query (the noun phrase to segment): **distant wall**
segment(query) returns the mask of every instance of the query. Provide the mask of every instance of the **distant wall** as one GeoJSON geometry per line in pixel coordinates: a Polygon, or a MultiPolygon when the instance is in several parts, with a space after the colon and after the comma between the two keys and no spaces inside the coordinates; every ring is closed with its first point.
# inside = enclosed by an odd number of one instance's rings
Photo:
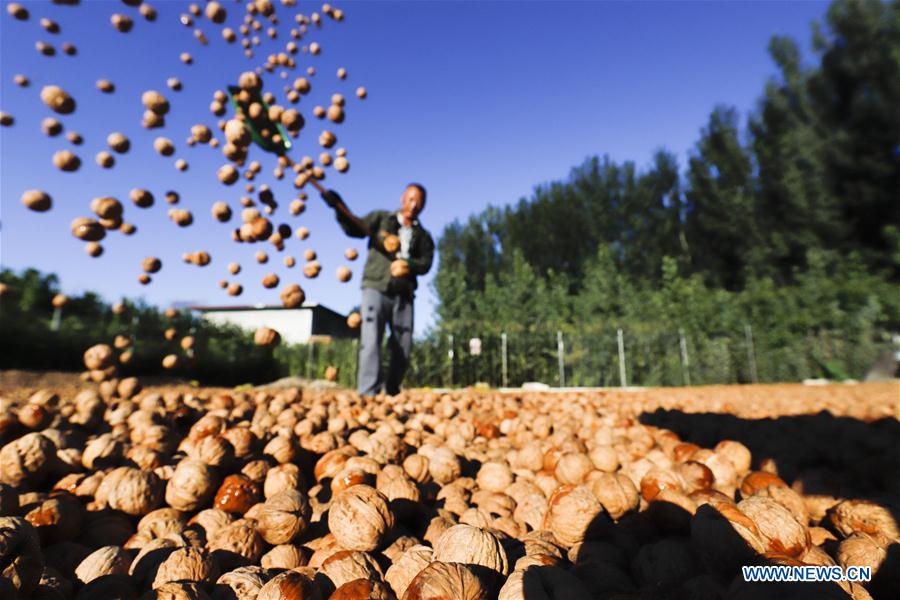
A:
{"type": "Polygon", "coordinates": [[[283,340],[288,343],[306,343],[312,334],[313,309],[301,308],[292,310],[268,310],[264,309],[208,311],[203,313],[203,318],[213,323],[220,324],[234,324],[244,329],[253,331],[262,326],[274,329],[280,333],[283,340]]]}

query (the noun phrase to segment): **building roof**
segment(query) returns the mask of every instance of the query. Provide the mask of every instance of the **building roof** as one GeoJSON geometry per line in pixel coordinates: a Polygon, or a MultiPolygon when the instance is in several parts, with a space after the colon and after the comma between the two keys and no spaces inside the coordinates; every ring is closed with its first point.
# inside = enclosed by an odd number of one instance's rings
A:
{"type": "Polygon", "coordinates": [[[319,303],[304,303],[299,307],[291,308],[287,308],[281,305],[268,305],[260,303],[259,304],[249,305],[215,306],[191,306],[187,309],[199,312],[227,312],[246,311],[269,310],[299,310],[319,308],[325,310],[338,314],[337,312],[319,303]]]}

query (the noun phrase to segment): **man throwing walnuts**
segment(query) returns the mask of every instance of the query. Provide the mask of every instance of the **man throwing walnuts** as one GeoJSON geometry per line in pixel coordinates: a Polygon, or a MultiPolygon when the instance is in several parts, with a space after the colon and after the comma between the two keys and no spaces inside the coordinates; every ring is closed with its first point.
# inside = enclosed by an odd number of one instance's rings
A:
{"type": "Polygon", "coordinates": [[[401,383],[408,365],[412,344],[414,291],[417,286],[417,276],[426,274],[431,269],[434,253],[434,242],[429,232],[422,227],[417,218],[426,203],[426,189],[416,182],[407,185],[401,197],[401,205],[398,211],[375,210],[361,218],[354,215],[336,192],[324,189],[314,183],[327,204],[334,209],[338,223],[347,235],[358,238],[368,238],[368,255],[363,274],[362,287],[363,293],[361,311],[362,320],[359,356],[358,389],[359,395],[374,396],[384,387],[387,395],[399,394],[401,383]],[[383,376],[381,366],[381,347],[386,324],[390,324],[391,334],[388,342],[390,358],[387,376],[383,376]]]}

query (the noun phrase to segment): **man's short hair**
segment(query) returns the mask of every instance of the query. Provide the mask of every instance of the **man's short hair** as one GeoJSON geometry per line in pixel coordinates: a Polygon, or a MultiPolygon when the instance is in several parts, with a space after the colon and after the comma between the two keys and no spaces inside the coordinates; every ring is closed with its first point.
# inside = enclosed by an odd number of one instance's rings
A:
{"type": "Polygon", "coordinates": [[[426,189],[421,183],[412,182],[407,185],[407,189],[411,187],[417,189],[421,193],[422,197],[422,204],[424,208],[427,196],[427,192],[426,189]]]}

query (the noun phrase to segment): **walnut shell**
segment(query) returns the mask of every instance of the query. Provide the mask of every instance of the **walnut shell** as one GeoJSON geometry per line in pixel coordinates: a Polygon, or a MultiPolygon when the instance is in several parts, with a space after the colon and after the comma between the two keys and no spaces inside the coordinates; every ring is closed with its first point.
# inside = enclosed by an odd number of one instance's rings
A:
{"type": "Polygon", "coordinates": [[[498,600],[587,600],[592,597],[586,587],[576,576],[564,569],[551,565],[545,565],[527,569],[517,570],[508,578],[499,592],[498,600]]]}
{"type": "Polygon", "coordinates": [[[723,440],[716,445],[714,449],[715,453],[728,459],[732,464],[737,472],[737,474],[741,476],[749,472],[751,467],[752,457],[750,450],[742,443],[732,440],[723,440]]]}
{"type": "Polygon", "coordinates": [[[261,499],[260,486],[244,475],[228,475],[216,493],[213,503],[213,507],[232,513],[243,514],[261,499]]]}
{"type": "Polygon", "coordinates": [[[264,504],[258,518],[258,530],[266,542],[275,545],[289,543],[305,530],[309,525],[311,514],[311,509],[306,495],[298,490],[286,490],[269,498],[264,504]]]}
{"type": "Polygon", "coordinates": [[[337,495],[329,509],[328,520],[329,528],[341,546],[350,550],[370,551],[376,549],[381,543],[385,535],[394,526],[394,519],[384,496],[375,489],[366,485],[354,485],[337,495]]]}
{"type": "Polygon", "coordinates": [[[13,597],[17,592],[23,596],[29,595],[39,584],[44,566],[38,535],[36,531],[28,521],[19,517],[10,517],[2,516],[0,520],[0,573],[1,579],[9,582],[15,591],[10,593],[13,597]]]}
{"type": "Polygon", "coordinates": [[[845,536],[849,536],[855,533],[879,534],[884,535],[896,541],[900,541],[900,529],[890,510],[876,503],[865,500],[845,500],[828,509],[827,517],[837,531],[845,536]]]}
{"type": "Polygon", "coordinates": [[[277,465],[266,472],[263,488],[264,497],[268,499],[282,492],[289,490],[305,489],[306,487],[299,466],[289,463],[277,465]]]}
{"type": "Polygon", "coordinates": [[[476,481],[481,488],[489,491],[500,492],[509,487],[513,482],[513,475],[507,464],[500,462],[487,462],[481,466],[476,477],[476,481]]]}
{"type": "Polygon", "coordinates": [[[691,523],[691,533],[692,543],[710,569],[722,573],[732,573],[742,565],[752,564],[755,556],[764,552],[766,544],[755,522],[745,514],[736,506],[728,504],[705,504],[699,507],[691,523]]]}
{"type": "Polygon", "coordinates": [[[3,446],[0,450],[0,482],[18,486],[25,482],[38,486],[46,477],[55,463],[56,455],[56,446],[50,439],[39,433],[29,433],[3,446]]]}
{"type": "Polygon", "coordinates": [[[434,545],[434,560],[444,562],[455,562],[481,565],[504,575],[509,575],[509,565],[506,553],[498,538],[490,532],[464,524],[460,524],[449,528],[438,538],[434,545]]]}
{"type": "Polygon", "coordinates": [[[304,574],[296,571],[287,571],[276,576],[270,580],[260,589],[257,600],[310,600],[319,597],[318,590],[312,580],[304,574]]]}
{"type": "Polygon", "coordinates": [[[152,584],[153,589],[170,582],[187,581],[210,584],[219,577],[218,568],[209,552],[205,549],[189,547],[182,547],[171,552],[168,556],[159,566],[152,584]]]}
{"type": "Polygon", "coordinates": [[[297,567],[306,566],[309,560],[310,553],[302,548],[295,545],[286,544],[276,546],[261,557],[261,564],[264,568],[275,569],[293,569],[297,567]]]}
{"type": "Polygon", "coordinates": [[[386,585],[380,582],[367,579],[358,579],[346,583],[341,586],[331,595],[330,600],[396,600],[396,596],[392,590],[386,585]]]}
{"type": "Polygon", "coordinates": [[[213,598],[217,600],[256,600],[260,591],[266,582],[266,573],[260,566],[240,567],[224,574],[217,580],[213,590],[213,598]]]}
{"type": "Polygon", "coordinates": [[[210,536],[207,547],[214,552],[214,556],[221,556],[220,563],[224,571],[232,563],[254,564],[259,562],[264,550],[264,542],[254,526],[254,521],[241,519],[231,524],[221,528],[210,536]]]}
{"type": "Polygon", "coordinates": [[[29,505],[25,518],[37,531],[42,544],[47,544],[61,541],[74,539],[81,531],[84,515],[84,509],[82,505],[74,495],[68,492],[53,492],[50,497],[33,506],[29,505]]]}
{"type": "Polygon", "coordinates": [[[217,475],[211,467],[197,460],[185,459],[178,463],[166,487],[165,500],[171,507],[184,511],[193,511],[206,507],[211,499],[216,489],[217,475]]]}
{"type": "Polygon", "coordinates": [[[767,551],[794,557],[800,557],[806,552],[810,544],[810,536],[805,524],[799,523],[785,507],[770,498],[759,496],[753,496],[738,503],[737,508],[754,521],[766,545],[767,551]]]}
{"type": "Polygon", "coordinates": [[[633,482],[626,476],[619,473],[601,473],[590,481],[590,488],[608,514],[616,521],[630,511],[637,509],[640,499],[638,492],[633,482]]]}
{"type": "Polygon", "coordinates": [[[106,475],[97,490],[96,499],[100,505],[107,505],[111,508],[133,516],[145,515],[159,506],[163,500],[164,492],[162,483],[154,472],[128,467],[119,467],[106,475]]]}
{"type": "Polygon", "coordinates": [[[367,579],[382,580],[382,573],[378,564],[368,553],[348,550],[341,550],[334,553],[323,562],[320,571],[328,577],[334,586],[338,588],[346,583],[360,578],[367,579]]]}
{"type": "Polygon", "coordinates": [[[453,450],[447,447],[440,447],[429,458],[429,472],[432,478],[439,484],[446,484],[456,479],[460,476],[461,470],[460,462],[453,450]]]}
{"type": "Polygon", "coordinates": [[[427,546],[417,545],[408,549],[395,560],[388,569],[384,577],[398,597],[402,597],[411,581],[426,567],[433,561],[433,549],[427,546]]]}
{"type": "Polygon", "coordinates": [[[562,486],[553,493],[549,500],[549,505],[544,522],[544,528],[549,529],[565,547],[569,547],[585,539],[589,526],[596,526],[595,520],[604,511],[601,503],[589,489],[583,486],[562,486]]]}
{"type": "Polygon", "coordinates": [[[408,586],[402,600],[419,600],[444,598],[458,600],[487,600],[490,596],[490,590],[467,565],[456,563],[445,563],[434,561],[420,572],[413,579],[408,586]]]}
{"type": "Polygon", "coordinates": [[[75,572],[76,579],[84,585],[96,579],[106,575],[127,574],[131,563],[131,554],[127,551],[118,546],[103,546],[89,555],[76,567],[75,572]]]}

